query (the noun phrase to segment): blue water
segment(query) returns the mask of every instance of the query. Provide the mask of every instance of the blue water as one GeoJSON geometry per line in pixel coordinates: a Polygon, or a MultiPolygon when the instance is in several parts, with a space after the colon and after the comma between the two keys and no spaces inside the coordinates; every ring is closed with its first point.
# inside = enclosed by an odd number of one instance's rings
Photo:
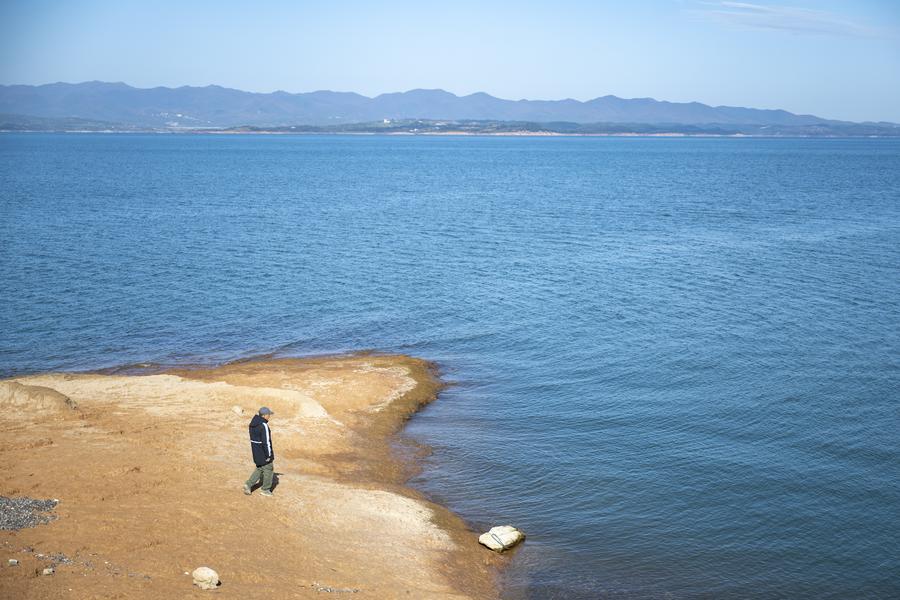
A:
{"type": "Polygon", "coordinates": [[[529,534],[504,579],[508,598],[898,598],[900,590],[900,141],[880,140],[334,137],[0,134],[0,372],[5,375],[52,369],[93,369],[133,363],[207,363],[266,353],[298,355],[369,348],[410,353],[438,361],[451,388],[410,422],[407,432],[435,448],[414,484],[459,512],[476,528],[511,522],[529,534]]]}

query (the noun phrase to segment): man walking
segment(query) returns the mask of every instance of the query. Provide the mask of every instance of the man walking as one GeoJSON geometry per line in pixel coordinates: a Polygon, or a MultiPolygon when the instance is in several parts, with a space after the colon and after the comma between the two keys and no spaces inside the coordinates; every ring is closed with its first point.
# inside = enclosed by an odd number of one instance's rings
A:
{"type": "Polygon", "coordinates": [[[249,433],[253,458],[256,467],[250,477],[244,485],[243,490],[246,495],[250,495],[255,484],[262,478],[262,496],[272,496],[272,487],[274,471],[273,465],[274,455],[272,447],[271,434],[268,423],[274,413],[267,407],[261,407],[258,412],[252,419],[249,425],[249,433]]]}

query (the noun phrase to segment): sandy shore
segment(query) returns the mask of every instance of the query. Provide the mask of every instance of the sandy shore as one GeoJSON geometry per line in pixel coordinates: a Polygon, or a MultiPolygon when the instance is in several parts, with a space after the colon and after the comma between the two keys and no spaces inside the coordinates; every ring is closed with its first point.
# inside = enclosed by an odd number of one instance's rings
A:
{"type": "Polygon", "coordinates": [[[42,374],[0,381],[0,418],[4,432],[0,449],[0,495],[60,499],[54,522],[0,534],[0,598],[176,598],[210,595],[231,598],[321,598],[335,595],[359,598],[496,598],[495,569],[503,559],[477,545],[477,535],[452,513],[402,485],[415,466],[391,450],[392,437],[417,408],[435,398],[440,386],[428,362],[404,356],[361,355],[340,357],[258,360],[213,368],[138,375],[108,374],[42,374]],[[250,416],[262,404],[276,411],[271,423],[279,478],[274,497],[244,496],[240,486],[252,470],[247,432],[250,416]],[[184,572],[206,565],[218,571],[223,584],[215,591],[199,591],[184,572]],[[57,562],[55,575],[39,574],[51,562],[57,562]],[[6,565],[10,557],[21,561],[16,567],[6,565]],[[243,407],[244,415],[234,413],[232,406],[243,407]]]}

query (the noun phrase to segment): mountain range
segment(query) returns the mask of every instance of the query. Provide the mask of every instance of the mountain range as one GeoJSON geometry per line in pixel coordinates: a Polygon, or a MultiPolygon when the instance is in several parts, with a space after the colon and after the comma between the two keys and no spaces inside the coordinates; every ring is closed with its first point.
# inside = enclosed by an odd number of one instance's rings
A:
{"type": "Polygon", "coordinates": [[[660,101],[649,98],[625,99],[609,95],[582,102],[575,100],[505,100],[483,93],[458,96],[443,90],[417,89],[405,92],[382,94],[372,98],[350,92],[318,91],[306,93],[255,93],[215,86],[142,89],[120,83],[87,82],[78,84],[0,85],[0,111],[8,123],[28,117],[27,121],[56,120],[103,122],[125,129],[220,129],[240,127],[275,128],[296,125],[346,128],[347,124],[407,120],[436,120],[592,124],[638,124],[668,127],[674,131],[684,127],[733,131],[751,130],[756,133],[769,127],[782,131],[852,131],[854,125],[866,125],[861,135],[900,134],[900,126],[888,123],[857,124],[775,110],[660,101]]]}

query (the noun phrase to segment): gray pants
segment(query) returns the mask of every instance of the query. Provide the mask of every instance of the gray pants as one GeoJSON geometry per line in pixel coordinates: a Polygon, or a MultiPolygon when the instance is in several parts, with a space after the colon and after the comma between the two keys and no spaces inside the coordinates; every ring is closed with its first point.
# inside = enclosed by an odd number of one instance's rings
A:
{"type": "Polygon", "coordinates": [[[271,491],[272,487],[274,471],[273,462],[267,464],[256,468],[252,473],[246,484],[247,488],[251,488],[262,478],[262,489],[266,491],[271,491]]]}

